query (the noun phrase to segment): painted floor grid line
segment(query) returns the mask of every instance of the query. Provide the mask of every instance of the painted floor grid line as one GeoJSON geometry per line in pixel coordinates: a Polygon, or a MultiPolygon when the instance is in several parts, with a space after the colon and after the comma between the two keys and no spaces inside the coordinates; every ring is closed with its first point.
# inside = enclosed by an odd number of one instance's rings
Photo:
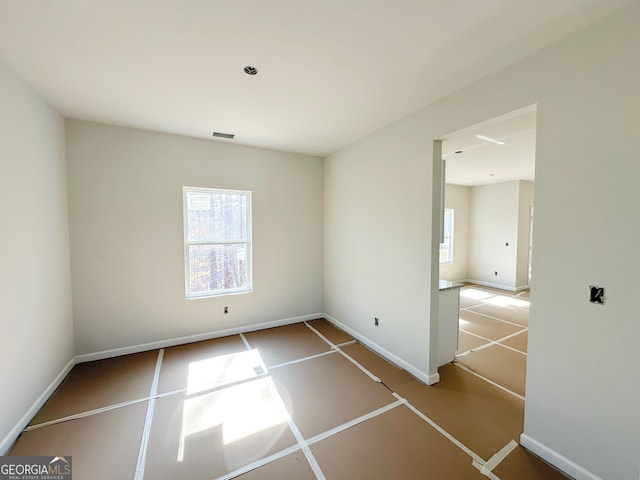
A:
{"type": "Polygon", "coordinates": [[[501,342],[494,342],[493,345],[496,345],[507,349],[524,356],[528,356],[528,354],[517,349],[504,344],[501,342]]]}
{"type": "Polygon", "coordinates": [[[358,343],[357,340],[353,340],[345,342],[336,345],[337,348],[341,348],[345,347],[358,343]]]}
{"type": "Polygon", "coordinates": [[[499,345],[503,347],[526,356],[528,354],[512,347],[503,344],[504,341],[512,338],[522,334],[528,332],[528,328],[524,328],[520,331],[513,334],[508,335],[497,340],[491,340],[487,338],[466,330],[460,327],[460,331],[486,341],[487,343],[482,345],[456,354],[456,358],[459,357],[464,356],[469,353],[479,351],[487,348],[494,345],[499,345]]]}
{"type": "Polygon", "coordinates": [[[508,444],[495,454],[487,461],[483,467],[483,473],[488,472],[492,472],[518,445],[515,440],[511,440],[508,444]]]}
{"type": "Polygon", "coordinates": [[[382,381],[375,375],[358,362],[336,345],[324,336],[316,329],[311,326],[308,322],[304,322],[306,326],[319,336],[323,340],[333,349],[334,349],[344,357],[352,363],[359,369],[373,380],[378,383],[382,383],[382,381]]]}
{"type": "MultiPolygon", "coordinates": [[[[38,444],[72,453],[78,472],[105,467],[104,448],[92,452],[91,445],[106,441],[124,473],[118,477],[139,480],[167,480],[176,478],[231,480],[256,480],[282,478],[339,480],[346,477],[385,480],[392,478],[425,478],[514,480],[520,476],[500,475],[526,456],[528,462],[541,462],[513,442],[522,433],[523,396],[457,362],[440,368],[441,382],[429,387],[364,346],[325,319],[315,320],[156,350],[154,364],[148,355],[141,371],[149,380],[142,397],[136,379],[121,375],[122,361],[116,362],[112,373],[99,363],[104,379],[91,382],[96,391],[80,404],[85,410],[76,412],[68,405],[60,407],[60,400],[45,403],[43,420],[25,429],[10,454],[18,455],[38,454],[38,444]],[[501,405],[487,412],[485,403],[489,398],[501,405]],[[119,449],[133,439],[138,443],[134,448],[119,449]],[[113,386],[122,377],[122,383],[114,397],[113,386]],[[411,438],[415,445],[396,441],[400,438],[411,438]],[[401,464],[410,474],[396,473],[401,464]]],[[[462,359],[489,352],[503,341],[520,348],[526,341],[525,328],[492,341],[472,333],[464,341],[486,341],[484,348],[474,348],[462,359]]],[[[63,384],[51,398],[65,398],[72,403],[85,386],[76,380],[63,384]]],[[[138,353],[124,359],[140,363],[138,353]]],[[[518,356],[513,347],[498,350],[518,356]]]]}
{"type": "Polygon", "coordinates": [[[91,410],[70,415],[63,417],[40,423],[27,426],[24,430],[26,432],[31,431],[65,422],[83,418],[117,409],[140,403],[148,401],[151,397],[147,397],[139,399],[133,400],[91,410]]]}
{"type": "Polygon", "coordinates": [[[454,357],[457,365],[466,368],[469,372],[524,399],[525,393],[525,385],[528,333],[528,308],[530,301],[523,291],[516,295],[494,289],[481,289],[475,285],[467,284],[461,288],[460,298],[479,297],[480,304],[473,307],[463,306],[460,310],[459,339],[459,348],[454,357]],[[519,298],[517,305],[511,305],[509,298],[519,298]]]}
{"type": "Polygon", "coordinates": [[[269,369],[276,369],[295,364],[311,360],[328,355],[332,354],[337,353],[337,349],[333,349],[325,352],[294,360],[270,366],[269,369]]]}
{"type": "MultiPolygon", "coordinates": [[[[78,413],[40,423],[27,426],[24,431],[30,431],[68,421],[83,418],[136,404],[149,401],[153,399],[163,398],[168,396],[181,394],[186,392],[188,388],[183,388],[161,393],[156,393],[155,395],[136,399],[78,413]]],[[[349,346],[358,342],[354,340],[335,346],[337,348],[322,353],[271,366],[270,369],[275,369],[294,364],[310,360],[327,355],[338,353],[338,348],[342,346],[349,346]]],[[[268,374],[261,374],[254,377],[228,383],[201,390],[197,393],[211,393],[223,389],[228,388],[266,376],[268,374]]],[[[245,344],[250,348],[247,340],[245,344]]]]}
{"type": "Polygon", "coordinates": [[[498,321],[518,327],[523,327],[523,325],[493,316],[485,314],[481,312],[476,311],[469,308],[462,308],[461,311],[465,311],[479,315],[498,321]]]}
{"type": "Polygon", "coordinates": [[[452,363],[458,367],[497,387],[506,392],[524,401],[525,397],[503,386],[472,370],[456,361],[452,363]]]}
{"type": "Polygon", "coordinates": [[[444,437],[455,445],[468,455],[473,460],[474,460],[480,464],[484,465],[484,460],[478,455],[461,442],[454,437],[430,418],[415,407],[405,399],[394,393],[394,395],[400,400],[414,413],[444,436],[444,437]]]}
{"type": "MultiPolygon", "coordinates": [[[[308,445],[297,426],[291,417],[288,417],[288,423],[289,427],[293,433],[300,447],[313,471],[318,480],[325,480],[325,477],[318,463],[310,450],[308,445]]],[[[268,381],[269,390],[276,400],[282,402],[282,401],[275,385],[270,378],[268,381]]]]}
{"type": "Polygon", "coordinates": [[[284,449],[269,456],[256,461],[250,464],[248,464],[238,469],[218,477],[215,477],[215,480],[230,480],[275,461],[297,451],[301,450],[301,445],[295,445],[288,448],[284,449]]]}
{"type": "Polygon", "coordinates": [[[247,349],[250,350],[251,348],[251,347],[244,333],[240,333],[239,335],[241,338],[247,349]]]}
{"type": "Polygon", "coordinates": [[[354,426],[358,424],[382,414],[390,410],[406,403],[403,399],[400,399],[374,411],[352,420],[327,431],[314,436],[307,440],[307,445],[312,445],[354,426]]]}
{"type": "MultiPolygon", "coordinates": [[[[338,426],[305,440],[306,445],[310,446],[345,430],[384,413],[401,405],[406,404],[406,400],[397,400],[388,405],[338,426]]],[[[301,444],[284,450],[273,455],[246,466],[236,471],[220,477],[215,480],[229,480],[258,467],[272,462],[289,454],[302,449],[301,444]]]]}
{"type": "Polygon", "coordinates": [[[150,393],[150,399],[148,404],[147,413],[143,430],[140,448],[134,478],[134,480],[142,480],[144,476],[149,436],[154,414],[155,398],[153,398],[157,392],[159,377],[164,353],[164,349],[160,349],[158,353],[158,357],[157,361],[150,393]]]}
{"type": "MultiPolygon", "coordinates": [[[[317,480],[326,480],[321,468],[309,448],[305,440],[297,426],[289,414],[287,420],[288,425],[311,468],[317,480]]],[[[284,405],[277,388],[270,377],[266,380],[269,391],[278,404],[284,405]]],[[[243,340],[248,350],[252,350],[250,343],[243,335],[243,340]]]]}

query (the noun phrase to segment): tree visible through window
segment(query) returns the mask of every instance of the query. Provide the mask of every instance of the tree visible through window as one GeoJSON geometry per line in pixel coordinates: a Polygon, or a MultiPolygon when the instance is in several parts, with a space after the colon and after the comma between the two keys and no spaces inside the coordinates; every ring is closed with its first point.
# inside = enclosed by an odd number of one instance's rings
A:
{"type": "Polygon", "coordinates": [[[446,264],[453,263],[453,242],[454,220],[454,209],[444,209],[444,242],[440,244],[439,256],[440,260],[440,264],[446,264]]]}
{"type": "Polygon", "coordinates": [[[241,191],[183,187],[186,278],[186,297],[192,298],[234,293],[248,292],[252,291],[251,270],[251,192],[241,191]]]}

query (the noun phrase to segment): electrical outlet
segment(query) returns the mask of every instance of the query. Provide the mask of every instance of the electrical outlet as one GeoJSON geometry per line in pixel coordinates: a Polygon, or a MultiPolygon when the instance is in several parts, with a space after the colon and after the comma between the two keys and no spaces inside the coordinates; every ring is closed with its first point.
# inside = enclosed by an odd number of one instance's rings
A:
{"type": "Polygon", "coordinates": [[[225,306],[224,309],[224,314],[228,314],[229,312],[228,306],[225,306]]]}
{"type": "Polygon", "coordinates": [[[374,317],[374,326],[377,326],[375,327],[379,326],[379,321],[378,317],[374,317]]]}
{"type": "Polygon", "coordinates": [[[590,287],[589,285],[590,293],[590,297],[589,301],[592,303],[601,305],[605,304],[604,289],[605,288],[591,285],[590,287]]]}

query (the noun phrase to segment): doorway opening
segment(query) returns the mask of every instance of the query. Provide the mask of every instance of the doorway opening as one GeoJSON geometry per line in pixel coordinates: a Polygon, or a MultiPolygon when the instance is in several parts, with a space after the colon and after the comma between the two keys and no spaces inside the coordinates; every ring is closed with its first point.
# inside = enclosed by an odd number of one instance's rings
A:
{"type": "Polygon", "coordinates": [[[441,244],[439,271],[439,279],[463,284],[459,291],[457,348],[452,358],[455,364],[522,398],[525,394],[525,377],[527,353],[530,292],[535,169],[536,109],[533,105],[447,135],[442,141],[443,179],[441,186],[444,194],[441,206],[452,222],[443,226],[447,232],[445,243],[441,244]]]}

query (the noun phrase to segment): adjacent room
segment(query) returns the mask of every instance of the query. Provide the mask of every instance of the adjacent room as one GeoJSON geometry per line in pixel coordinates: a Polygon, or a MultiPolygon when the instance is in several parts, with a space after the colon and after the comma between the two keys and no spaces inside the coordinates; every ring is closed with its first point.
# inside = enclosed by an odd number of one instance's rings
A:
{"type": "Polygon", "coordinates": [[[640,417],[637,413],[640,324],[635,313],[639,257],[640,99],[640,4],[637,0],[437,2],[205,2],[197,0],[55,1],[0,0],[0,429],[0,466],[15,469],[25,455],[73,478],[187,479],[538,479],[637,480],[640,472],[640,417]],[[513,175],[473,157],[487,149],[489,161],[528,145],[528,170],[513,175]]]}
{"type": "Polygon", "coordinates": [[[457,292],[442,291],[440,295],[441,312],[450,295],[457,296],[457,304],[450,307],[458,310],[458,336],[454,355],[444,358],[491,382],[524,400],[529,320],[534,199],[536,120],[535,105],[472,126],[447,136],[443,143],[444,179],[443,242],[440,246],[440,279],[459,285],[457,292]]]}

